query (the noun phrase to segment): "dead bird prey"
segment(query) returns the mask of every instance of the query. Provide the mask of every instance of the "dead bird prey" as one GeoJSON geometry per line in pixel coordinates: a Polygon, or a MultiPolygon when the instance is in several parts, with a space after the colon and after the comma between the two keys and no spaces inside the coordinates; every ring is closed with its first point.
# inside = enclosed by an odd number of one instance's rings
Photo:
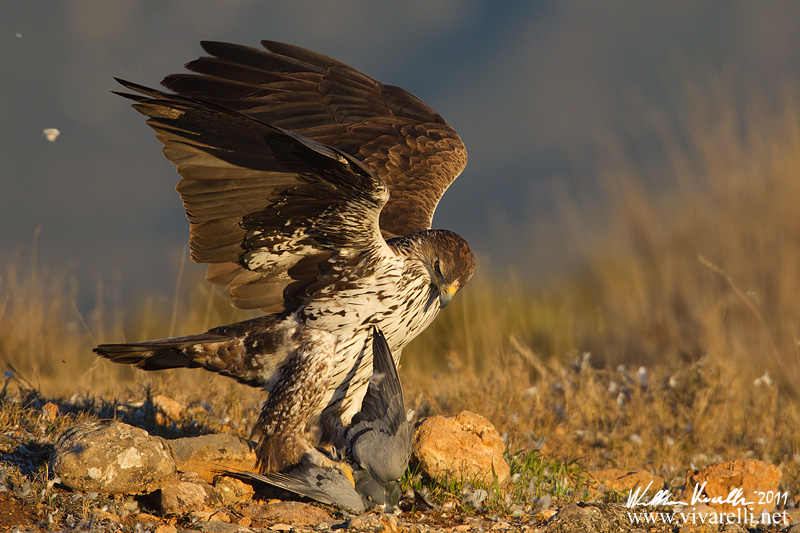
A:
{"type": "Polygon", "coordinates": [[[406,412],[401,384],[387,342],[380,330],[375,328],[373,332],[373,376],[360,411],[354,417],[351,425],[346,431],[344,457],[332,457],[330,466],[321,466],[305,461],[292,467],[286,473],[269,473],[264,475],[238,470],[223,472],[249,482],[257,481],[278,487],[329,505],[336,505],[360,512],[369,507],[378,506],[389,512],[399,503],[400,488],[397,482],[406,471],[412,443],[413,430],[409,423],[410,413],[406,412]]]}
{"type": "Polygon", "coordinates": [[[122,93],[144,115],[182,177],[177,186],[190,222],[192,260],[208,264],[207,280],[229,289],[234,306],[265,311],[267,316],[209,330],[203,334],[134,343],[99,345],[94,352],[115,362],[133,364],[145,370],[199,366],[270,391],[253,434],[259,436],[257,452],[261,472],[280,471],[304,458],[323,460],[302,434],[310,417],[319,414],[323,440],[341,446],[352,417],[360,409],[372,367],[367,344],[372,326],[381,327],[397,365],[403,347],[425,329],[474,273],[474,257],[466,241],[451,231],[430,229],[434,210],[441,196],[466,165],[466,151],[458,135],[436,112],[405,90],[383,84],[332,58],[287,44],[263,41],[264,50],[217,42],[201,43],[210,55],[188,63],[189,73],[170,75],[161,83],[175,93],[167,93],[119,80],[131,93],[122,93]]]}

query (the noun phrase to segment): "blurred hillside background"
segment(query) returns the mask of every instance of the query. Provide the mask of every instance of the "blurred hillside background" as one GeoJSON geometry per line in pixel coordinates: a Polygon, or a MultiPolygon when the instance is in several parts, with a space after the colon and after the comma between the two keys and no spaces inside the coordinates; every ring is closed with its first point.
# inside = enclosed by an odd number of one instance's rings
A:
{"type": "Polygon", "coordinates": [[[175,187],[178,176],[142,119],[124,100],[111,94],[115,76],[151,85],[202,53],[199,40],[221,40],[256,46],[264,38],[297,44],[343,60],[382,81],[407,88],[442,114],[462,136],[469,152],[469,166],[444,197],[433,224],[464,235],[479,257],[479,273],[424,337],[403,354],[407,373],[435,364],[443,370],[465,362],[478,366],[527,354],[571,360],[588,351],[598,366],[673,364],[711,357],[733,362],[748,379],[770,371],[791,392],[798,381],[798,319],[800,315],[800,114],[800,4],[788,2],[565,2],[413,1],[409,2],[117,1],[84,0],[60,3],[9,0],[0,6],[0,229],[0,355],[25,374],[40,379],[62,376],[65,364],[80,380],[59,381],[52,391],[106,382],[109,371],[131,378],[130,369],[103,370],[98,380],[93,344],[193,332],[244,316],[229,309],[224,295],[202,284],[203,267],[185,260],[188,227],[175,187]],[[43,128],[58,128],[62,134],[52,144],[42,135],[43,128]]]}

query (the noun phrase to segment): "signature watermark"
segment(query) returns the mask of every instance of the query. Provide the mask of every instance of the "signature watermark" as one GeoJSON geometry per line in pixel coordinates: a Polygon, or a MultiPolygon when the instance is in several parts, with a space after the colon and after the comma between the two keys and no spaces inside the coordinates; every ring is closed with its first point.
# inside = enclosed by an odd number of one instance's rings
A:
{"type": "Polygon", "coordinates": [[[770,512],[766,511],[756,512],[752,509],[773,509],[779,505],[786,505],[789,499],[789,492],[767,491],[755,491],[748,497],[742,488],[734,488],[727,495],[710,497],[705,495],[706,483],[696,484],[689,501],[676,499],[670,491],[665,489],[657,491],[651,496],[648,492],[651,487],[652,481],[644,489],[637,487],[629,492],[626,503],[628,518],[632,524],[664,523],[695,524],[771,524],[788,525],[790,521],[785,511],[770,512]],[[699,504],[704,505],[719,506],[728,511],[701,511],[694,508],[699,504]],[[674,511],[660,511],[656,509],[670,508],[674,511]]]}

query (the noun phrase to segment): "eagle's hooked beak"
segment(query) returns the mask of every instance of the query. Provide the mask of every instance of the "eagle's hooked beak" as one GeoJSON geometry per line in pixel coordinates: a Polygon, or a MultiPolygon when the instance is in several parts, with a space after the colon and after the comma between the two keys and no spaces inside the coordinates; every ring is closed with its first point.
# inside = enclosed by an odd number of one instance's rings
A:
{"type": "Polygon", "coordinates": [[[458,287],[456,283],[454,283],[440,288],[439,293],[439,297],[440,309],[448,305],[457,291],[458,287]]]}

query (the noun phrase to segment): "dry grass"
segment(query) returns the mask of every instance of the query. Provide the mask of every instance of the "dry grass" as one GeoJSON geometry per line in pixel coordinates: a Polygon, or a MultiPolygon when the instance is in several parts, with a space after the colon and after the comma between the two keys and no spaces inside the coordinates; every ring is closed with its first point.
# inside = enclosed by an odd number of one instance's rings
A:
{"type": "MultiPolygon", "coordinates": [[[[532,291],[511,276],[501,282],[479,274],[421,338],[404,351],[402,375],[409,403],[421,413],[454,413],[467,408],[485,415],[507,436],[510,450],[540,448],[545,454],[563,458],[579,456],[590,467],[648,468],[670,480],[681,477],[687,468],[723,459],[757,457],[781,466],[787,491],[800,492],[798,459],[800,436],[798,333],[800,313],[800,98],[789,93],[781,103],[763,107],[750,98],[745,105],[712,83],[713,98],[696,94],[682,119],[671,121],[651,110],[643,112],[651,137],[658,137],[662,153],[643,163],[634,161],[622,143],[608,143],[601,176],[608,198],[604,219],[591,225],[608,229],[602,237],[586,243],[582,274],[553,281],[547,293],[532,291]]],[[[245,388],[199,371],[146,374],[97,360],[90,352],[95,343],[150,338],[198,331],[246,317],[228,307],[225,297],[195,279],[184,280],[174,302],[164,305],[147,298],[137,307],[106,309],[100,304],[90,316],[81,316],[75,303],[78,290],[66,275],[21,258],[8,264],[0,275],[0,356],[46,396],[65,396],[86,391],[118,398],[144,396],[145,386],[191,404],[193,390],[203,390],[216,415],[234,421],[225,428],[242,434],[254,415],[259,398],[245,388]]],[[[573,206],[565,211],[565,222],[579,220],[586,210],[573,206]]]]}
{"type": "Polygon", "coordinates": [[[795,493],[798,489],[798,448],[800,440],[798,330],[800,323],[800,99],[788,90],[780,103],[737,98],[725,83],[713,83],[705,94],[689,86],[685,115],[674,121],[648,108],[642,112],[651,138],[658,138],[661,153],[641,163],[626,152],[632,143],[608,142],[601,178],[607,197],[603,220],[580,220],[590,209],[568,204],[564,218],[578,228],[589,225],[608,229],[602,237],[583,242],[585,262],[582,274],[552,283],[558,296],[526,293],[513,283],[502,285],[478,277],[458,304],[403,355],[417,403],[448,414],[466,408],[486,414],[518,446],[527,447],[544,438],[548,449],[562,455],[582,454],[591,466],[646,467],[670,478],[682,474],[689,465],[701,466],[714,460],[756,457],[782,466],[785,479],[795,493]],[[432,358],[425,345],[426,340],[445,356],[448,368],[433,375],[421,370],[432,358]],[[593,365],[605,370],[593,370],[581,362],[587,352],[593,365]],[[639,366],[645,367],[647,386],[640,386],[639,366]]]}

